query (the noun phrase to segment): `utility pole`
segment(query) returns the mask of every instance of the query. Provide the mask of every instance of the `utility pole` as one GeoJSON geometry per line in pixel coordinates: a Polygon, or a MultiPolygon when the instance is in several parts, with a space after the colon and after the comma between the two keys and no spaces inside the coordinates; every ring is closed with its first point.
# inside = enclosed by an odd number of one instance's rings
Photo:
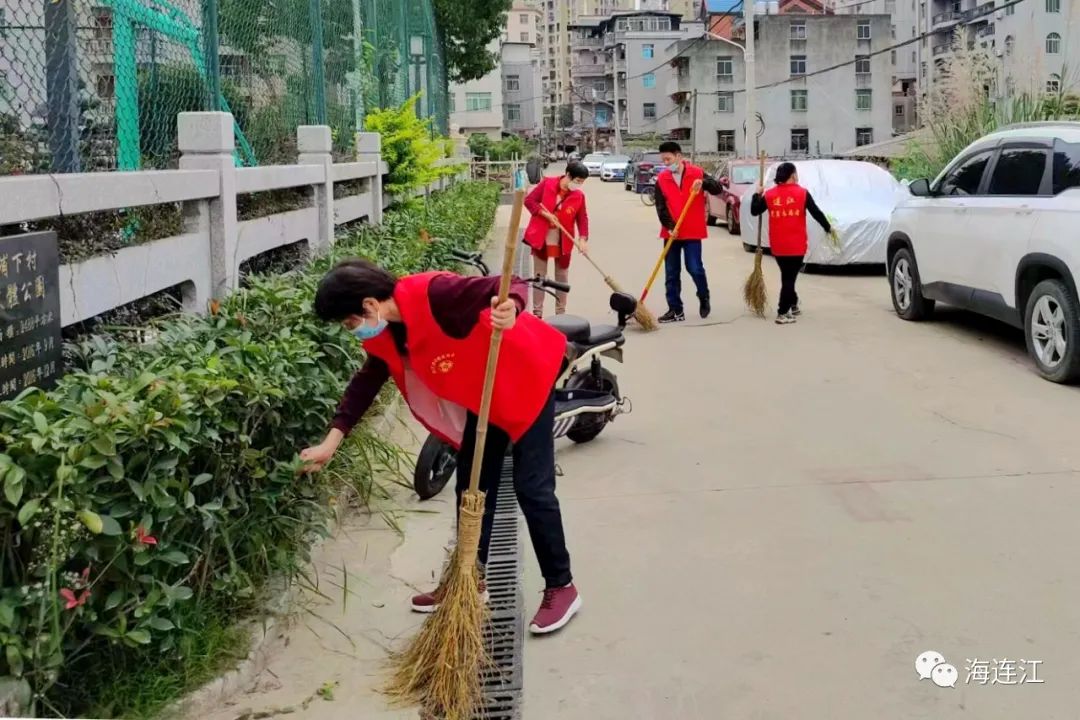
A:
{"type": "Polygon", "coordinates": [[[595,87],[592,90],[592,152],[597,152],[597,146],[597,91],[595,87]]]}
{"type": "Polygon", "coordinates": [[[353,81],[354,89],[354,132],[362,131],[364,124],[365,103],[363,83],[365,69],[363,67],[364,60],[363,53],[363,19],[359,0],[352,0],[353,31],[352,35],[354,60],[354,77],[353,81]]]}
{"type": "Polygon", "coordinates": [[[619,100],[619,92],[618,94],[619,85],[618,50],[620,45],[616,45],[613,51],[614,83],[614,111],[613,111],[615,126],[615,150],[617,154],[622,154],[622,141],[620,121],[619,100]]]}
{"type": "Polygon", "coordinates": [[[696,157],[698,146],[697,119],[698,115],[698,89],[695,88],[692,95],[691,124],[691,162],[696,162],[696,157]]]}
{"type": "Polygon", "coordinates": [[[747,156],[751,157],[751,137],[754,137],[753,153],[755,157],[760,153],[757,140],[757,129],[755,99],[756,78],[755,74],[754,39],[754,8],[755,0],[744,0],[745,35],[746,33],[744,57],[746,71],[745,136],[745,151],[747,156]]]}

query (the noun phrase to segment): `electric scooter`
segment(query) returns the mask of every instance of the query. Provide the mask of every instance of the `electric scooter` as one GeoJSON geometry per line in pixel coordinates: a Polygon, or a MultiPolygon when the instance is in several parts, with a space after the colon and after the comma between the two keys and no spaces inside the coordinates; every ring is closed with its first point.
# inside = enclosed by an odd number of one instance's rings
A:
{"type": "MultiPolygon", "coordinates": [[[[617,316],[617,325],[593,325],[585,318],[564,314],[546,320],[567,338],[566,357],[562,371],[555,381],[555,410],[554,439],[565,437],[578,444],[592,441],[619,415],[632,412],[631,400],[621,394],[615,374],[601,363],[601,357],[607,357],[623,363],[624,328],[637,307],[637,299],[628,294],[615,292],[610,297],[609,305],[617,316]]],[[[414,488],[422,501],[438,494],[455,474],[458,455],[453,447],[434,435],[428,435],[418,455],[414,477],[414,488]]],[[[453,251],[454,258],[475,268],[485,275],[491,274],[480,253],[453,251]]],[[[525,282],[554,296],[554,291],[569,292],[569,285],[537,276],[525,282]]]]}

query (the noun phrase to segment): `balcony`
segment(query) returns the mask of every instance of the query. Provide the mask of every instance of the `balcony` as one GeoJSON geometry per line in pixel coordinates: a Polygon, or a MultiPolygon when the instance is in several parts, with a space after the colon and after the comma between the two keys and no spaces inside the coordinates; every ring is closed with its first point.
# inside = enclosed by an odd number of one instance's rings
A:
{"type": "Polygon", "coordinates": [[[995,6],[995,2],[987,2],[968,10],[963,13],[963,21],[968,22],[977,23],[989,21],[993,17],[993,13],[995,6]]]}
{"type": "Polygon", "coordinates": [[[856,73],[855,78],[855,88],[872,88],[872,73],[856,73]]]}
{"type": "Polygon", "coordinates": [[[932,54],[935,58],[946,54],[951,51],[951,44],[940,44],[932,47],[932,54]]]}
{"type": "Polygon", "coordinates": [[[948,11],[934,15],[932,21],[933,30],[941,30],[949,28],[959,23],[962,19],[962,13],[948,11]]]}
{"type": "Polygon", "coordinates": [[[602,39],[597,37],[590,37],[586,38],[574,38],[570,41],[573,48],[586,48],[593,49],[602,47],[603,43],[602,39]]]}
{"type": "Polygon", "coordinates": [[[84,41],[86,44],[86,50],[89,55],[96,56],[109,56],[110,62],[113,55],[113,42],[111,38],[96,38],[84,41]]]}
{"type": "Polygon", "coordinates": [[[606,75],[605,64],[581,63],[576,63],[571,68],[571,77],[602,77],[606,75]]]}
{"type": "Polygon", "coordinates": [[[976,32],[976,36],[980,38],[991,36],[995,34],[996,30],[996,26],[993,22],[986,25],[977,29],[976,32]]]}

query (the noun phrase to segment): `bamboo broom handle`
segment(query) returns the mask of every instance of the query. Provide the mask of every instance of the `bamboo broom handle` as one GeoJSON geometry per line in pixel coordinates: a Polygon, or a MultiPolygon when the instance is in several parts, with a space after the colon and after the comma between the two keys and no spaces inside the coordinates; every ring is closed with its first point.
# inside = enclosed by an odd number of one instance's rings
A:
{"type": "MultiPolygon", "coordinates": [[[[764,190],[765,176],[766,156],[765,152],[761,150],[759,157],[759,184],[761,188],[762,199],[764,200],[764,190]]],[[[765,213],[758,218],[757,229],[757,249],[760,250],[762,246],[762,230],[765,219],[765,213]]],[[[766,213],[768,212],[766,207],[766,213]]]]}
{"type": "MultiPolygon", "coordinates": [[[[496,370],[503,331],[494,327],[491,337],[477,424],[476,437],[469,483],[469,490],[474,493],[478,491],[489,422],[490,413],[496,370]]],[[[517,239],[521,221],[525,193],[524,189],[519,189],[515,192],[509,229],[507,233],[499,288],[498,301],[500,305],[508,299],[512,278],[517,239]]]]}
{"type": "Polygon", "coordinates": [[[609,277],[591,257],[584,249],[576,236],[572,235],[561,223],[556,217],[554,221],[557,228],[568,237],[579,251],[598,272],[606,278],[609,277]]]}
{"type": "Polygon", "coordinates": [[[642,293],[639,302],[644,302],[649,291],[656,278],[673,242],[677,239],[681,227],[691,205],[700,191],[692,191],[680,214],[675,227],[670,235],[642,293]]]}

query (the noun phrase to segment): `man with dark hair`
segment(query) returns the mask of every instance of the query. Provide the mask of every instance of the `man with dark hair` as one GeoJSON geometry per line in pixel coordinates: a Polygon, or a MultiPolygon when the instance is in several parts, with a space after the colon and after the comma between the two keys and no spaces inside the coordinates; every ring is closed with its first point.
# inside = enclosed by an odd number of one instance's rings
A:
{"type": "MultiPolygon", "coordinates": [[[[565,336],[530,313],[524,313],[528,286],[515,278],[509,300],[497,304],[499,277],[464,277],[444,272],[430,272],[398,278],[367,260],[348,260],[337,265],[321,280],[313,307],[320,320],[340,323],[361,341],[368,358],[350,382],[324,441],[300,453],[308,471],[320,470],[333,456],[342,441],[369,408],[386,380],[392,378],[416,418],[431,432],[458,449],[457,499],[468,485],[489,346],[493,327],[503,331],[479,489],[487,493],[479,550],[479,563],[486,563],[504,454],[509,443],[513,443],[514,486],[546,585],[543,601],[529,628],[536,635],[560,630],[581,607],[581,599],[573,585],[559,504],[555,494],[554,427],[554,382],[565,358],[565,336]]],[[[418,612],[433,613],[445,593],[441,588],[413,597],[412,608],[418,612]]],[[[480,585],[486,600],[486,585],[480,585]]]]}
{"type": "Polygon", "coordinates": [[[829,234],[835,237],[835,233],[824,213],[820,210],[807,190],[799,185],[796,167],[793,163],[785,162],[778,166],[775,175],[775,186],[762,194],[761,178],[751,203],[751,215],[758,217],[769,211],[768,225],[770,249],[777,262],[781,275],[781,286],[776,324],[793,324],[801,311],[795,287],[808,247],[808,238],[806,220],[807,213],[829,234]]]}
{"type": "MultiPolygon", "coordinates": [[[[581,162],[569,162],[563,175],[543,178],[524,199],[524,206],[533,215],[524,232],[523,242],[532,250],[534,274],[546,278],[549,258],[554,261],[555,281],[566,283],[574,244],[573,239],[561,231],[560,226],[570,232],[576,228],[582,250],[587,252],[589,226],[585,194],[581,191],[590,172],[581,162]]],[[[542,318],[545,292],[539,288],[533,288],[533,314],[542,318]]],[[[556,293],[556,314],[564,314],[566,309],[567,293],[560,291],[556,293]]]]}
{"type": "Polygon", "coordinates": [[[705,199],[701,191],[715,195],[722,194],[723,188],[715,179],[706,175],[703,169],[685,160],[680,145],[670,141],[660,144],[661,161],[665,167],[657,176],[655,190],[655,208],[662,227],[660,236],[666,243],[693,191],[698,193],[687,212],[678,236],[665,259],[665,281],[668,311],[658,319],[662,323],[680,322],[686,319],[681,294],[682,259],[685,255],[686,268],[696,286],[701,318],[707,318],[711,311],[710,294],[702,254],[702,240],[708,235],[705,199]]]}

